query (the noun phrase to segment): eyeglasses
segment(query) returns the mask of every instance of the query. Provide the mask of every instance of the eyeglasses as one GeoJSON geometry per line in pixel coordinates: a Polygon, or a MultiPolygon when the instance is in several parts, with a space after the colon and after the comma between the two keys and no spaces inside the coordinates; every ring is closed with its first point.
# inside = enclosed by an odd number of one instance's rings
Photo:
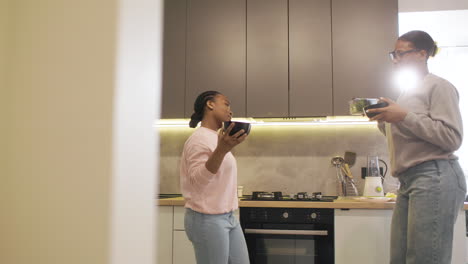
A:
{"type": "Polygon", "coordinates": [[[399,58],[401,58],[405,55],[409,53],[415,52],[420,50],[418,49],[412,49],[410,50],[401,52],[399,51],[393,51],[389,52],[389,55],[391,60],[395,60],[399,58]]]}

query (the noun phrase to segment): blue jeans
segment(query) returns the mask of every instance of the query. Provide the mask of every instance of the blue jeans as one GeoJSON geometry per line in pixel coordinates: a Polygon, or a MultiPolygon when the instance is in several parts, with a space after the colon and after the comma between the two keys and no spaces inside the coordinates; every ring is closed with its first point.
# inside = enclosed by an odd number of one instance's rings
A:
{"type": "Polygon", "coordinates": [[[198,264],[249,264],[249,260],[247,248],[244,235],[240,226],[239,222],[233,214],[233,212],[222,214],[212,215],[200,213],[187,208],[185,214],[185,230],[188,237],[194,247],[196,258],[198,264]]]}
{"type": "Polygon", "coordinates": [[[457,160],[431,160],[415,166],[398,175],[401,184],[392,219],[390,264],[450,264],[451,260],[454,225],[459,211],[462,207],[466,193],[466,184],[464,175],[457,160]]]}

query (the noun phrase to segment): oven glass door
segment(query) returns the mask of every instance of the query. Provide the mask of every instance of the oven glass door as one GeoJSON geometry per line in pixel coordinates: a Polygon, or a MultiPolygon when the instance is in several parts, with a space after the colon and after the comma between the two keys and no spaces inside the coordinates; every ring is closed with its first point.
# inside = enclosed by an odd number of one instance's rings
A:
{"type": "MultiPolygon", "coordinates": [[[[288,234],[290,230],[285,230],[284,234],[269,234],[268,230],[256,230],[261,232],[254,232],[246,228],[245,233],[251,264],[333,264],[334,260],[333,239],[330,239],[329,234],[325,235],[324,234],[310,235],[300,234],[302,235],[288,234]]],[[[270,230],[273,231],[281,231],[283,230],[270,230]]]]}

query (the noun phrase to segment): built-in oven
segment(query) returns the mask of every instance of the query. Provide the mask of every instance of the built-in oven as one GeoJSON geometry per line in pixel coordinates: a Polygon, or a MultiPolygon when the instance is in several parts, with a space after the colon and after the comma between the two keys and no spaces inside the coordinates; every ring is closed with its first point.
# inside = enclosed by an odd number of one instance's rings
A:
{"type": "Polygon", "coordinates": [[[247,244],[251,264],[334,264],[334,213],[333,209],[289,208],[276,208],[242,207],[240,210],[240,218],[247,244]]]}

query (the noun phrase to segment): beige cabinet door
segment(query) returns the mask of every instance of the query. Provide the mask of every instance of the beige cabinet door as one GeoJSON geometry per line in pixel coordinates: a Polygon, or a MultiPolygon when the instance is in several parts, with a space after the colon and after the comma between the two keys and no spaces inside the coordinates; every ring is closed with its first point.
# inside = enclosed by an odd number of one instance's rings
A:
{"type": "Polygon", "coordinates": [[[163,52],[163,77],[162,102],[162,110],[161,114],[162,118],[184,118],[185,84],[185,66],[186,62],[185,58],[186,30],[186,0],[166,0],[164,3],[164,29],[163,52]]]}
{"type": "Polygon", "coordinates": [[[246,16],[246,5],[245,0],[199,0],[187,2],[187,37],[186,48],[187,52],[186,71],[186,85],[185,116],[190,117],[193,112],[193,105],[196,98],[200,93],[209,90],[216,90],[226,95],[230,100],[234,116],[245,116],[246,86],[246,16]]]}
{"type": "Polygon", "coordinates": [[[289,115],[288,104],[288,0],[247,0],[247,116],[252,117],[286,117],[289,115]]]}
{"type": "Polygon", "coordinates": [[[289,102],[290,116],[296,117],[305,116],[329,116],[333,114],[332,95],[332,53],[331,24],[331,0],[289,0],[289,72],[290,76],[289,85],[289,102]]]}
{"type": "Polygon", "coordinates": [[[388,57],[388,52],[394,49],[394,44],[398,36],[398,0],[361,0],[357,1],[341,0],[332,0],[333,76],[333,101],[334,115],[349,115],[348,101],[355,97],[389,97],[393,99],[398,95],[399,91],[392,88],[390,74],[392,64],[388,57]]]}
{"type": "Polygon", "coordinates": [[[187,210],[183,207],[185,206],[174,206],[174,218],[173,226],[174,230],[185,230],[184,223],[185,211],[187,210]]]}
{"type": "Polygon", "coordinates": [[[335,209],[335,264],[342,264],[357,263],[364,264],[389,263],[390,236],[391,220],[393,210],[355,209],[347,210],[335,209]]]}
{"type": "Polygon", "coordinates": [[[156,257],[157,263],[168,263],[168,264],[172,263],[172,255],[173,233],[173,206],[157,206],[157,229],[156,238],[157,248],[156,257]]]}
{"type": "Polygon", "coordinates": [[[173,258],[173,264],[196,264],[196,260],[193,245],[188,239],[186,235],[185,231],[174,231],[174,235],[173,258]]]}

